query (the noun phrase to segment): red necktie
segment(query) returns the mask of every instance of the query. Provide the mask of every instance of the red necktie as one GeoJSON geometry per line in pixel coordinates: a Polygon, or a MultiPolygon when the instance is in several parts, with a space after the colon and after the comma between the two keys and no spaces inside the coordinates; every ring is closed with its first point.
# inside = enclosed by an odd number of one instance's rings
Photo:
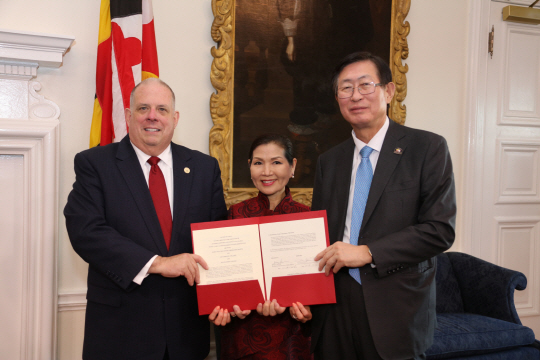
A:
{"type": "Polygon", "coordinates": [[[167,190],[165,180],[162,172],[157,163],[161,160],[157,157],[154,156],[148,159],[148,162],[151,166],[149,177],[149,188],[160,224],[167,248],[169,250],[172,230],[172,218],[167,190]]]}

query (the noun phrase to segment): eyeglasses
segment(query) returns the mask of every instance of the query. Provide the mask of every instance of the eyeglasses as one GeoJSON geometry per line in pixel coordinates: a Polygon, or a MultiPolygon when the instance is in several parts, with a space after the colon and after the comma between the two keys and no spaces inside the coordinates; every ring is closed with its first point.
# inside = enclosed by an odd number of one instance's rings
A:
{"type": "Polygon", "coordinates": [[[362,83],[356,87],[352,86],[345,86],[337,89],[337,97],[341,99],[345,99],[353,97],[355,87],[361,95],[367,95],[375,92],[375,87],[385,85],[381,83],[376,84],[373,82],[369,82],[367,83],[362,83]]]}

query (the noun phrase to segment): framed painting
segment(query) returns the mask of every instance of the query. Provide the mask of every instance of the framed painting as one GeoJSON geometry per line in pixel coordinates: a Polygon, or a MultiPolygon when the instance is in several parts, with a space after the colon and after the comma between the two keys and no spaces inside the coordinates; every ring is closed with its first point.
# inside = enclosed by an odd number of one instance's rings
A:
{"type": "Polygon", "coordinates": [[[250,144],[257,136],[267,133],[279,133],[287,136],[292,140],[296,150],[297,166],[294,178],[288,183],[295,200],[310,206],[317,156],[351,136],[351,127],[340,115],[329,78],[334,67],[345,55],[357,51],[369,51],[388,60],[397,92],[389,108],[389,118],[401,124],[405,122],[406,108],[403,103],[407,92],[406,74],[409,66],[403,64],[409,53],[407,42],[410,26],[405,19],[409,11],[411,0],[211,0],[214,17],[211,33],[216,45],[211,51],[213,58],[210,77],[215,91],[210,98],[210,108],[213,124],[209,137],[210,154],[219,160],[227,206],[257,195],[249,174],[248,157],[250,144]]]}

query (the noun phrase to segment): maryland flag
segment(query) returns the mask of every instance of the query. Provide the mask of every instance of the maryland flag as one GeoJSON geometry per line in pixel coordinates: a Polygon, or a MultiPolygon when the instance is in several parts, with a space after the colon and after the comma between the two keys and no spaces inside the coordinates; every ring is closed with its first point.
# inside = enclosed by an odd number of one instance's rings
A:
{"type": "Polygon", "coordinates": [[[146,78],[159,76],[157,53],[151,0],[102,0],[101,2],[96,74],[96,90],[90,138],[90,147],[107,145],[112,142],[118,142],[127,134],[129,130],[124,117],[124,109],[129,107],[129,97],[134,86],[146,78]]]}

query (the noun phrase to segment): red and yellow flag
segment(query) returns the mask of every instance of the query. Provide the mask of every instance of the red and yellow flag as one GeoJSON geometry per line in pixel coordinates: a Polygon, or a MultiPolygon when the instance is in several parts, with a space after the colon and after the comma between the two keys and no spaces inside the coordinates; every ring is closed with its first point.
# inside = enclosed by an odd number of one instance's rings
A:
{"type": "Polygon", "coordinates": [[[112,142],[118,142],[127,134],[129,130],[124,117],[124,109],[129,107],[129,96],[134,86],[146,78],[159,76],[158,62],[153,19],[152,0],[101,0],[96,72],[96,90],[90,138],[90,147],[107,145],[112,142]]]}

